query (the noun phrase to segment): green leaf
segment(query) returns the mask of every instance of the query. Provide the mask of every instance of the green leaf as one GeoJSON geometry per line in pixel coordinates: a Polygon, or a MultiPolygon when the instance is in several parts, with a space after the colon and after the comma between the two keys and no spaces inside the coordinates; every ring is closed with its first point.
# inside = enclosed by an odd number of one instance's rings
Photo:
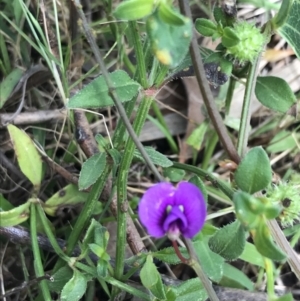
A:
{"type": "Polygon", "coordinates": [[[99,276],[104,278],[108,276],[108,269],[109,263],[108,261],[101,258],[100,258],[97,263],[97,275],[99,275],[99,276]]]}
{"type": "Polygon", "coordinates": [[[90,244],[89,243],[89,247],[92,252],[100,258],[106,253],[104,248],[94,243],[90,244]]]}
{"type": "Polygon", "coordinates": [[[34,144],[30,137],[24,132],[19,129],[13,125],[8,125],[8,129],[18,161],[21,170],[24,174],[37,189],[40,185],[42,180],[42,162],[41,157],[34,144]]]}
{"type": "Polygon", "coordinates": [[[251,291],[255,290],[254,289],[254,285],[252,281],[240,270],[234,267],[227,263],[225,263],[224,266],[224,275],[220,283],[221,285],[225,287],[241,288],[246,288],[251,291]]]}
{"type": "Polygon", "coordinates": [[[61,189],[45,202],[44,206],[43,206],[46,213],[51,216],[55,216],[57,212],[58,211],[66,207],[75,206],[86,201],[88,194],[83,192],[79,192],[77,186],[73,184],[70,184],[61,189]]]}
{"type": "Polygon", "coordinates": [[[254,245],[250,243],[246,242],[245,248],[243,252],[240,256],[239,258],[242,260],[243,260],[254,265],[256,265],[264,268],[265,266],[264,260],[263,256],[259,253],[254,245]]]}
{"type": "Polygon", "coordinates": [[[224,260],[221,256],[217,254],[210,250],[206,241],[198,240],[194,242],[193,242],[196,252],[200,260],[203,269],[206,275],[212,280],[216,282],[219,282],[223,276],[224,260]]]}
{"type": "Polygon", "coordinates": [[[1,194],[0,195],[0,212],[3,211],[7,211],[15,208],[14,207],[7,199],[3,198],[5,197],[1,194]]]}
{"type": "Polygon", "coordinates": [[[233,28],[229,27],[225,27],[223,33],[222,40],[222,44],[227,48],[232,47],[236,45],[240,42],[240,40],[238,36],[235,32],[233,28]]]}
{"type": "Polygon", "coordinates": [[[195,278],[183,282],[181,285],[174,287],[171,288],[172,290],[177,296],[175,300],[178,301],[184,301],[201,300],[206,300],[207,298],[207,294],[202,284],[199,279],[200,278],[195,278]]]}
{"type": "Polygon", "coordinates": [[[151,291],[152,294],[157,298],[162,300],[166,299],[165,291],[160,275],[157,270],[156,266],[153,264],[153,260],[151,255],[148,255],[145,263],[140,272],[140,276],[142,284],[151,291]]]}
{"type": "Polygon", "coordinates": [[[151,14],[152,11],[154,7],[154,0],[127,0],[129,1],[124,1],[118,5],[113,14],[116,18],[120,19],[129,20],[135,20],[140,19],[150,14],[151,14]]]}
{"type": "Polygon", "coordinates": [[[227,260],[234,260],[238,258],[242,253],[244,249],[246,240],[245,232],[240,222],[238,220],[221,228],[209,239],[209,246],[212,251],[218,254],[227,260]]]}
{"type": "Polygon", "coordinates": [[[67,282],[72,278],[73,274],[73,273],[72,269],[68,266],[67,265],[62,267],[58,270],[52,275],[53,281],[47,281],[48,285],[50,290],[54,292],[60,293],[67,282]]]}
{"type": "Polygon", "coordinates": [[[87,280],[85,276],[80,272],[78,270],[74,269],[73,277],[67,282],[63,289],[61,293],[61,301],[78,301],[84,294],[86,290],[87,286],[87,280]]]}
{"type": "Polygon", "coordinates": [[[264,221],[265,220],[261,220],[261,221],[255,232],[254,237],[254,243],[257,249],[262,255],[271,259],[271,260],[278,261],[282,261],[286,259],[286,254],[276,246],[274,242],[271,234],[270,231],[264,221]]]}
{"type": "Polygon", "coordinates": [[[293,134],[292,132],[283,130],[276,134],[269,143],[268,148],[267,146],[266,150],[271,153],[276,153],[285,151],[289,149],[294,149],[297,145],[296,141],[300,138],[299,134],[295,133],[293,134]]]}
{"type": "Polygon", "coordinates": [[[147,19],[147,25],[146,29],[149,36],[151,45],[155,56],[162,64],[166,65],[170,68],[174,68],[179,65],[186,55],[189,49],[189,45],[192,38],[192,24],[190,18],[183,18],[185,24],[180,26],[176,25],[171,25],[164,22],[161,19],[157,11],[152,16],[147,19]]]}
{"type": "Polygon", "coordinates": [[[203,18],[197,18],[195,22],[195,27],[197,31],[201,34],[206,37],[210,37],[214,35],[217,30],[217,26],[213,21],[203,18]]]}
{"type": "Polygon", "coordinates": [[[242,160],[237,169],[234,175],[237,186],[242,190],[251,194],[252,194],[265,188],[271,183],[272,177],[272,172],[269,159],[266,153],[262,147],[255,147],[249,151],[242,160]]]}
{"type": "MultiPolygon", "coordinates": [[[[173,162],[170,160],[164,155],[154,149],[155,148],[149,147],[144,147],[144,149],[150,158],[153,163],[164,168],[169,167],[173,165],[173,162]]],[[[134,152],[134,157],[144,162],[144,160],[142,156],[138,150],[136,148],[134,152]]]]}
{"type": "Polygon", "coordinates": [[[78,186],[79,186],[79,190],[87,189],[88,188],[97,181],[97,180],[101,175],[105,168],[106,162],[106,153],[98,153],[89,158],[83,163],[82,168],[80,174],[78,186]]]}
{"type": "Polygon", "coordinates": [[[202,143],[204,139],[205,134],[208,128],[208,123],[206,122],[202,122],[198,127],[194,129],[188,138],[187,137],[186,143],[191,146],[195,149],[199,151],[200,151],[202,143]]]}
{"type": "MultiPolygon", "coordinates": [[[[176,264],[181,262],[177,255],[176,254],[173,247],[169,247],[152,253],[152,256],[166,263],[171,264],[176,264]]],[[[186,258],[190,257],[187,251],[186,248],[179,247],[179,249],[182,255],[186,258]]]]}
{"type": "Polygon", "coordinates": [[[281,35],[289,44],[293,49],[299,60],[300,58],[300,21],[299,17],[300,11],[300,2],[299,0],[295,0],[289,12],[289,15],[283,26],[280,27],[278,31],[281,35]]]}
{"type": "Polygon", "coordinates": [[[108,232],[106,227],[102,226],[99,222],[96,221],[95,226],[94,235],[94,239],[95,243],[101,247],[106,250],[108,244],[109,238],[109,232],[108,232]]]}
{"type": "Polygon", "coordinates": [[[183,16],[172,8],[171,6],[164,2],[161,2],[158,9],[158,13],[162,21],[171,25],[177,25],[179,26],[184,25],[186,20],[184,16],[183,16]]]}
{"type": "MultiPolygon", "coordinates": [[[[26,203],[14,208],[7,211],[0,211],[0,225],[1,227],[5,227],[14,226],[22,223],[28,219],[30,210],[29,211],[30,205],[30,201],[26,202],[26,203]]],[[[1,209],[2,207],[2,200],[1,202],[1,209]]]]}
{"type": "MultiPolygon", "coordinates": [[[[103,75],[101,75],[88,84],[70,99],[67,105],[67,107],[71,109],[78,108],[101,108],[115,105],[112,99],[109,95],[109,90],[103,75]]],[[[121,102],[129,101],[135,96],[136,96],[140,88],[139,84],[131,79],[126,72],[121,70],[117,70],[117,71],[110,73],[109,77],[113,85],[115,94],[121,102]]]]}
{"type": "Polygon", "coordinates": [[[290,15],[290,11],[293,3],[294,3],[294,0],[288,0],[286,1],[282,1],[281,4],[280,8],[278,12],[274,17],[272,21],[273,24],[275,28],[278,28],[285,24],[285,23],[290,15]]]}
{"type": "Polygon", "coordinates": [[[224,11],[223,7],[219,6],[220,5],[215,5],[213,9],[213,14],[215,19],[217,23],[224,27],[227,26],[232,26],[235,21],[235,17],[231,17],[227,15],[224,11]]]}
{"type": "Polygon", "coordinates": [[[6,101],[7,101],[13,90],[20,80],[22,76],[23,72],[20,69],[16,68],[5,78],[3,80],[0,84],[0,110],[4,105],[6,101]]]}
{"type": "Polygon", "coordinates": [[[257,80],[255,89],[255,93],[258,100],[265,106],[271,109],[282,113],[286,113],[295,102],[296,104],[296,98],[293,92],[288,84],[284,79],[276,77],[270,76],[264,77],[257,77],[257,80]]]}

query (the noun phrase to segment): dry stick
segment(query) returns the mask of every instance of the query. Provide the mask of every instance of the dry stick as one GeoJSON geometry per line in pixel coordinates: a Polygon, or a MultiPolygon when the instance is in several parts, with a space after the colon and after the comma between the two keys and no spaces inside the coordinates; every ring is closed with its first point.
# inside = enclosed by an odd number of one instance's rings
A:
{"type": "Polygon", "coordinates": [[[23,112],[13,118],[11,117],[15,114],[13,113],[4,113],[0,114],[0,129],[5,126],[2,125],[10,122],[8,121],[13,119],[13,124],[16,125],[28,125],[50,122],[57,122],[65,119],[67,115],[67,111],[64,109],[55,109],[53,110],[40,110],[32,112],[23,112]]]}
{"type": "MultiPolygon", "coordinates": [[[[190,52],[194,68],[195,68],[195,73],[200,90],[206,107],[210,118],[225,150],[229,156],[234,162],[238,163],[240,162],[240,158],[227,132],[220,114],[217,108],[207,80],[205,74],[204,68],[202,60],[198,46],[196,35],[194,33],[190,47],[190,52]]],[[[191,11],[189,5],[189,1],[179,0],[181,12],[191,20],[192,20],[191,11]]]]}

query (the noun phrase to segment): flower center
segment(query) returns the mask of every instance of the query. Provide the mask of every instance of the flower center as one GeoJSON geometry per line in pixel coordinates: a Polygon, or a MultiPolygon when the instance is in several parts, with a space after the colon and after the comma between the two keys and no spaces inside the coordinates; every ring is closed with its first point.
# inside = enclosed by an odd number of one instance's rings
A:
{"type": "Polygon", "coordinates": [[[183,212],[184,212],[184,206],[182,205],[174,206],[168,205],[166,209],[167,215],[163,223],[163,229],[167,234],[170,240],[177,240],[182,232],[184,231],[187,226],[187,220],[183,212]]]}

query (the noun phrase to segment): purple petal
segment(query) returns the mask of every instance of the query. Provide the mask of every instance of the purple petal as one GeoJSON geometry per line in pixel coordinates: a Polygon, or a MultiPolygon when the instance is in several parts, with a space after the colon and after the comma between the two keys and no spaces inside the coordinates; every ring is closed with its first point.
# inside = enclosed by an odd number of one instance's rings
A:
{"type": "Polygon", "coordinates": [[[177,206],[182,205],[184,209],[183,212],[187,220],[187,227],[184,229],[182,229],[182,235],[188,238],[192,238],[194,236],[200,231],[203,226],[205,222],[206,214],[206,203],[204,198],[201,192],[198,187],[191,183],[185,182],[181,182],[177,185],[177,189],[175,195],[175,203],[177,206]]]}
{"type": "Polygon", "coordinates": [[[173,206],[174,202],[174,197],[175,189],[171,183],[163,182],[155,185],[148,189],[143,196],[140,201],[138,209],[138,213],[142,224],[147,228],[148,233],[152,236],[157,237],[161,237],[165,235],[165,232],[163,228],[163,224],[167,214],[166,210],[168,205],[173,206]]]}

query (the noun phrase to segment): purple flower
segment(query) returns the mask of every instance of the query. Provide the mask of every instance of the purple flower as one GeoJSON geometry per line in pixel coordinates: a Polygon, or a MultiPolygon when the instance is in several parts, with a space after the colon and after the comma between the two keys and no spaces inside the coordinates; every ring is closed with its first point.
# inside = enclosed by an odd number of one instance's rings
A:
{"type": "Polygon", "coordinates": [[[167,234],[170,240],[175,240],[182,234],[184,237],[191,238],[198,233],[205,223],[206,213],[206,202],[199,188],[193,184],[186,182],[180,182],[175,188],[171,183],[163,182],[155,185],[148,189],[140,200],[138,211],[139,217],[142,223],[147,229],[148,233],[152,236],[157,237],[161,237],[167,234]]]}

